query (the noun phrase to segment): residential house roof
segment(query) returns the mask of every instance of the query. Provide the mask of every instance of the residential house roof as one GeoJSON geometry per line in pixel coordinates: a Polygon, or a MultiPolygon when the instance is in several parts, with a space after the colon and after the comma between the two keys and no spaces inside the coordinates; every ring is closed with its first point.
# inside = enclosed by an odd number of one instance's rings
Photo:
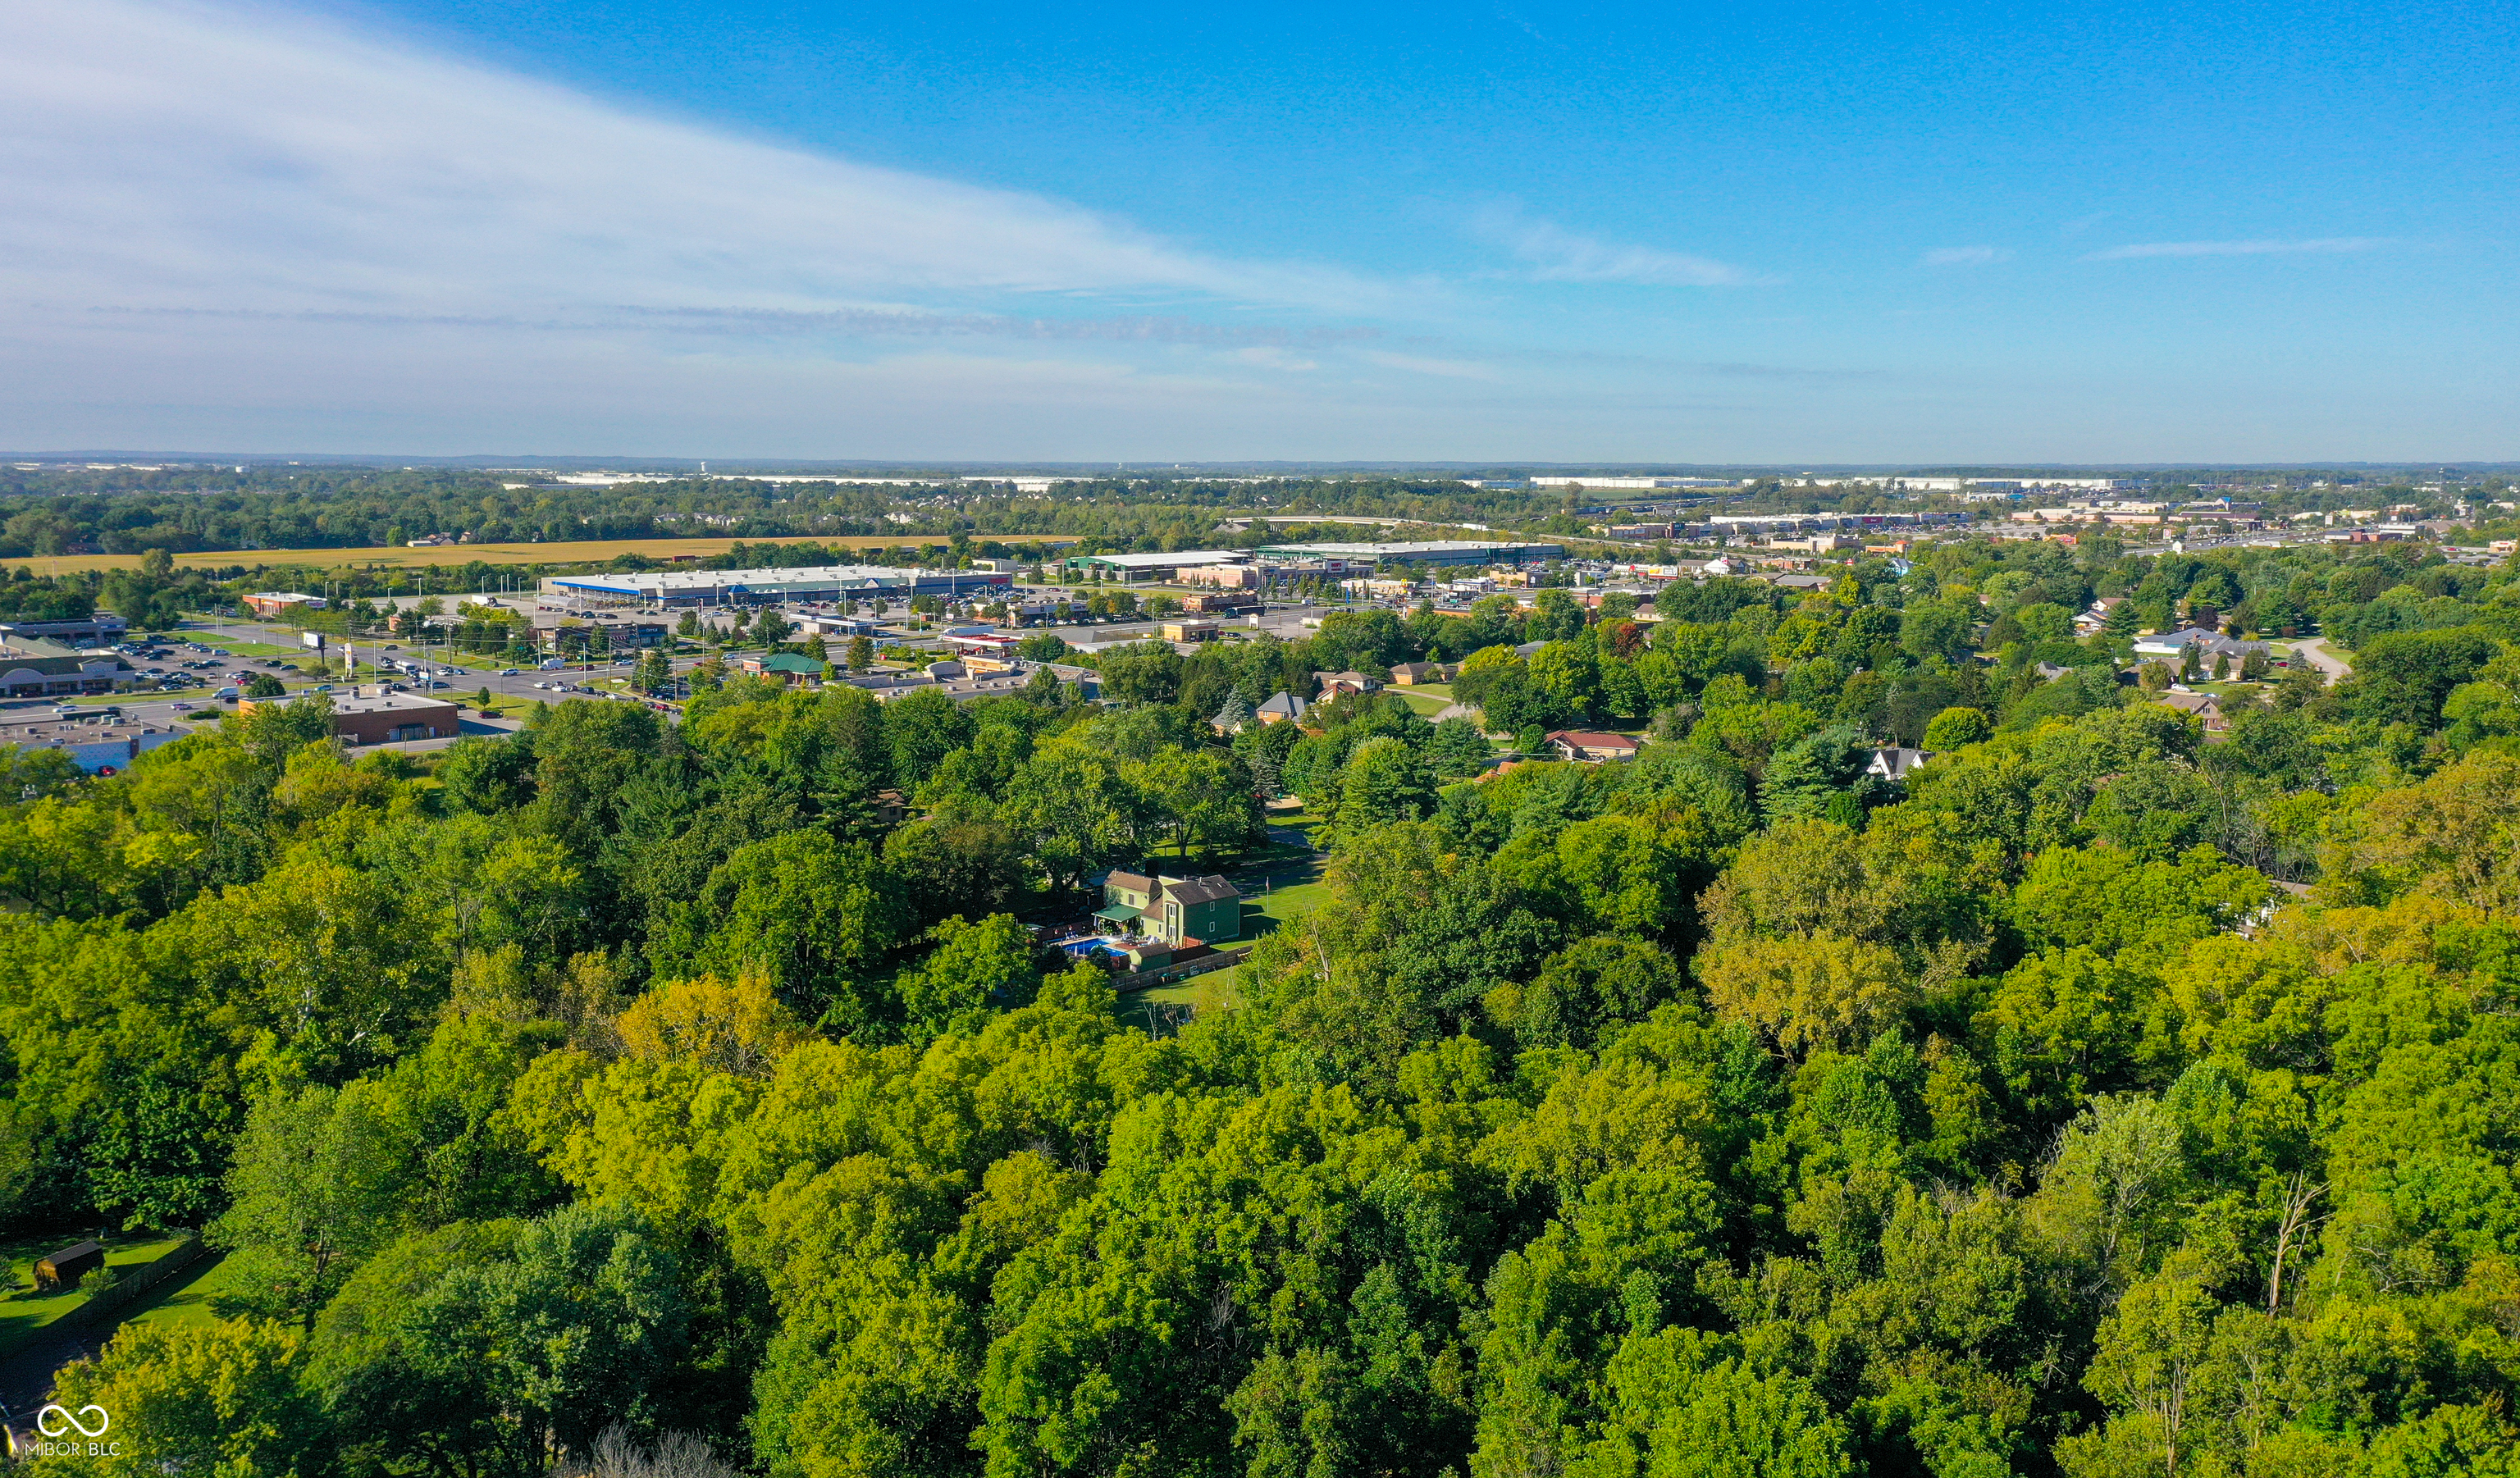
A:
{"type": "Polygon", "coordinates": [[[1243,699],[1238,692],[1229,694],[1227,700],[1210,721],[1211,728],[1220,733],[1236,733],[1255,722],[1255,717],[1249,704],[1243,699]]]}
{"type": "Polygon", "coordinates": [[[1640,746],[1637,740],[1626,736],[1610,733],[1583,731],[1555,731],[1545,736],[1545,741],[1572,752],[1608,751],[1634,755],[1640,746]]]}
{"type": "Polygon", "coordinates": [[[2267,644],[2230,638],[2209,628],[2196,627],[2139,638],[2135,644],[2135,650],[2144,654],[2178,655],[2188,646],[2198,647],[2205,656],[2222,655],[2239,656],[2267,650],[2267,644]]]}
{"type": "Polygon", "coordinates": [[[1104,881],[1106,886],[1116,886],[1132,892],[1153,892],[1158,880],[1149,876],[1113,869],[1106,875],[1104,881]]]}
{"type": "Polygon", "coordinates": [[[1241,897],[1238,888],[1219,873],[1195,878],[1165,877],[1160,879],[1164,899],[1187,906],[1241,897]]]}
{"type": "Polygon", "coordinates": [[[2217,731],[2227,727],[2228,719],[2216,694],[2175,689],[2154,695],[2152,701],[2200,718],[2209,731],[2217,731]]]}
{"type": "Polygon", "coordinates": [[[1273,718],[1300,719],[1309,708],[1310,702],[1301,695],[1281,692],[1258,705],[1257,716],[1265,720],[1273,718]]]}
{"type": "Polygon", "coordinates": [[[1935,752],[1912,747],[1897,746],[1876,749],[1866,773],[1902,783],[1917,768],[1932,758],[1935,752]]]}

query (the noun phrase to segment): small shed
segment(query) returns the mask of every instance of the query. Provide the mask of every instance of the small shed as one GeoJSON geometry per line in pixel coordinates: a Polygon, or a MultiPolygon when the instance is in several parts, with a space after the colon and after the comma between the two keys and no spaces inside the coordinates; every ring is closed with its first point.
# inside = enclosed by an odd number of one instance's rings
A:
{"type": "Polygon", "coordinates": [[[96,1240],[86,1240],[64,1247],[36,1260],[33,1267],[36,1289],[47,1292],[58,1291],[72,1287],[86,1275],[107,1265],[105,1250],[96,1240]]]}

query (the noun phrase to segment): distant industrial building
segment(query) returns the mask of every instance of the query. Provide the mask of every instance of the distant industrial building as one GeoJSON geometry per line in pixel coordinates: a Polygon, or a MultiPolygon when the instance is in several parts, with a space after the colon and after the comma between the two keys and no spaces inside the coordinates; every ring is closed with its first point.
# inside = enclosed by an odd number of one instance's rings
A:
{"type": "Polygon", "coordinates": [[[58,655],[80,646],[105,645],[122,641],[127,628],[124,617],[111,612],[97,612],[85,617],[56,620],[22,620],[0,623],[0,649],[37,655],[58,655]]]}
{"type": "Polygon", "coordinates": [[[1433,565],[1465,565],[1517,564],[1561,560],[1566,554],[1562,545],[1543,543],[1496,543],[1472,541],[1431,541],[1379,543],[1317,543],[1265,546],[1254,552],[1262,560],[1330,559],[1347,561],[1401,562],[1433,565]]]}
{"type": "Polygon", "coordinates": [[[1535,476],[1529,479],[1531,485],[1536,486],[1640,489],[1700,488],[1729,488],[1742,485],[1738,479],[1675,476],[1584,475],[1535,476]]]}
{"type": "Polygon", "coordinates": [[[1199,567],[1245,565],[1252,557],[1244,551],[1183,551],[1123,554],[1092,554],[1071,556],[1063,562],[1069,570],[1117,573],[1123,580],[1145,578],[1166,582],[1199,567]]]}
{"type": "Polygon", "coordinates": [[[146,723],[101,712],[91,717],[0,725],[0,745],[15,745],[29,749],[46,748],[60,750],[88,774],[109,776],[121,773],[140,755],[186,736],[190,731],[171,725],[146,723]]]}
{"type": "Polygon", "coordinates": [[[134,680],[134,671],[118,656],[87,654],[0,658],[0,695],[18,697],[111,693],[134,680]]]}
{"type": "Polygon", "coordinates": [[[904,599],[925,595],[960,597],[1012,588],[1012,574],[986,570],[937,570],[884,566],[840,565],[814,567],[655,571],[545,577],[539,587],[545,596],[584,604],[660,608],[769,605],[790,602],[853,599],[904,599]]]}

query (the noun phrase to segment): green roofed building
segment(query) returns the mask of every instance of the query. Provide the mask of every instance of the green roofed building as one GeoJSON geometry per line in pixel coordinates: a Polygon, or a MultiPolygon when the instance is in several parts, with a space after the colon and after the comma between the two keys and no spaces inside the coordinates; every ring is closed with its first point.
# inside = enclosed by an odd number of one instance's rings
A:
{"type": "Polygon", "coordinates": [[[747,654],[738,660],[741,670],[753,675],[774,675],[789,686],[807,680],[819,682],[829,675],[828,662],[797,654],[784,652],[769,655],[747,654]]]}

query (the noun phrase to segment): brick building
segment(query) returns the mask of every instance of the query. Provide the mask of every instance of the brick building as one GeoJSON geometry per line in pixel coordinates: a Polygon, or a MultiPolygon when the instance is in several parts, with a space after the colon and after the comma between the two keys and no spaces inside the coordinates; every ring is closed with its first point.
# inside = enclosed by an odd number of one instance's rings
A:
{"type": "MultiPolygon", "coordinates": [[[[413,694],[360,692],[347,695],[332,694],[334,735],[348,744],[359,745],[456,737],[460,734],[460,707],[449,700],[413,694]]],[[[249,714],[264,703],[297,702],[297,697],[263,700],[244,699],[238,703],[239,714],[249,714]]]]}

